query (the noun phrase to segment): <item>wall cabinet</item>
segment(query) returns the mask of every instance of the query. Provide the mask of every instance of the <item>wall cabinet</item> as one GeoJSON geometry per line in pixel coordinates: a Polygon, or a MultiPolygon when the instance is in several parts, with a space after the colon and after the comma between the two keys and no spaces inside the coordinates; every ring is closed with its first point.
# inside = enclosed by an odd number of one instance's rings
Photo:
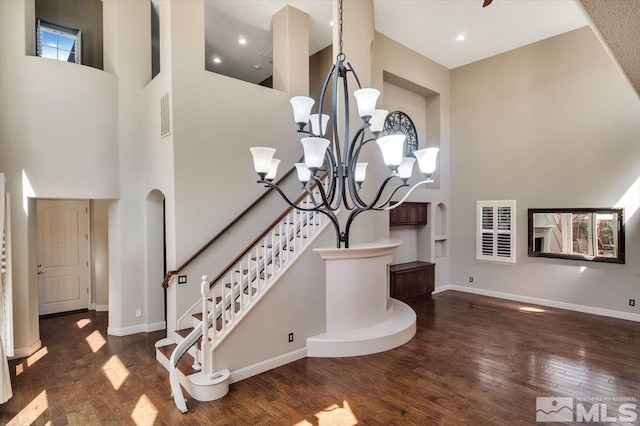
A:
{"type": "Polygon", "coordinates": [[[427,225],[427,203],[417,203],[405,202],[397,208],[390,210],[390,226],[407,225],[427,225]]]}
{"type": "Polygon", "coordinates": [[[430,296],[434,289],[435,273],[435,263],[421,262],[411,262],[393,265],[389,266],[390,276],[390,296],[400,300],[407,300],[424,296],[430,296]]]}

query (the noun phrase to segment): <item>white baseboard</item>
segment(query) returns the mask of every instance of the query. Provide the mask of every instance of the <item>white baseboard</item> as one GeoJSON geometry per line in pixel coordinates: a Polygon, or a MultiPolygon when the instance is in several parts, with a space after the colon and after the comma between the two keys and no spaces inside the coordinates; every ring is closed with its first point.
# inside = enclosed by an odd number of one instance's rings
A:
{"type": "Polygon", "coordinates": [[[109,305],[95,305],[95,310],[98,312],[108,312],[109,310],[109,305]]]}
{"type": "Polygon", "coordinates": [[[95,303],[91,303],[88,308],[90,310],[96,310],[96,305],[95,303]]]}
{"type": "Polygon", "coordinates": [[[166,328],[166,321],[154,323],[148,324],[142,324],[126,327],[119,328],[117,327],[107,327],[107,334],[120,337],[138,333],[147,332],[145,333],[162,330],[166,328]]]}
{"type": "Polygon", "coordinates": [[[14,355],[13,357],[9,357],[9,359],[14,359],[27,357],[31,355],[37,351],[42,347],[42,344],[40,339],[38,339],[38,340],[29,346],[30,347],[16,348],[14,350],[14,355]]]}
{"type": "Polygon", "coordinates": [[[146,324],[140,324],[134,326],[124,327],[118,328],[120,327],[113,327],[109,326],[107,329],[107,334],[120,337],[138,333],[146,332],[146,324]]]}
{"type": "Polygon", "coordinates": [[[166,329],[166,323],[165,321],[161,321],[156,323],[146,324],[146,330],[145,330],[147,333],[166,329]]]}
{"type": "Polygon", "coordinates": [[[450,285],[438,286],[431,294],[437,294],[448,290],[452,290],[481,295],[520,302],[574,311],[584,313],[603,316],[632,321],[640,322],[640,314],[625,312],[602,308],[588,306],[550,300],[494,291],[471,287],[448,284],[450,285]]]}
{"type": "Polygon", "coordinates": [[[258,363],[245,367],[239,369],[231,372],[231,383],[235,383],[286,364],[293,362],[306,357],[307,353],[306,347],[305,347],[258,363]]]}

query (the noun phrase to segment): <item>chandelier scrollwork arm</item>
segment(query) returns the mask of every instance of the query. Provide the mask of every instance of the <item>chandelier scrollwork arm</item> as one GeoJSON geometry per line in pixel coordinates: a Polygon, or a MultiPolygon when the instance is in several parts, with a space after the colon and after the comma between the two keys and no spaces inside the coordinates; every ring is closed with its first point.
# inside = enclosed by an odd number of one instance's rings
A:
{"type": "Polygon", "coordinates": [[[403,157],[405,134],[382,134],[388,111],[375,108],[380,91],[370,88],[363,88],[353,66],[348,62],[342,50],[343,42],[342,0],[339,0],[339,25],[338,30],[339,52],[325,77],[316,110],[317,114],[311,114],[315,101],[307,96],[296,96],[291,99],[297,131],[306,136],[301,139],[304,153],[303,160],[295,164],[299,180],[310,196],[312,208],[295,205],[274,182],[280,160],[273,158],[276,149],[268,147],[251,147],[255,170],[259,177],[258,182],[276,190],[287,204],[301,211],[316,212],[326,215],[334,226],[337,238],[337,247],[349,248],[349,234],[355,218],[365,211],[389,210],[404,202],[416,187],[429,182],[436,167],[437,148],[429,148],[413,151],[413,157],[403,157]],[[374,141],[378,144],[385,164],[389,167],[390,173],[380,185],[372,202],[367,202],[358,194],[366,179],[367,162],[358,162],[363,147],[374,141]],[[358,114],[362,120],[353,137],[349,137],[351,130],[348,79],[351,74],[358,88],[353,94],[356,100],[358,114]],[[398,204],[389,205],[400,189],[407,187],[416,161],[425,178],[413,186],[398,204]],[[349,212],[343,233],[336,212],[343,207],[349,212]],[[324,101],[331,87],[331,116],[324,114],[324,101]],[[403,182],[395,187],[385,199],[381,201],[391,181],[397,177],[403,182]],[[327,170],[326,184],[317,175],[320,170],[327,170]],[[330,136],[324,137],[329,120],[331,124],[330,136]],[[366,135],[369,131],[372,137],[366,135]]]}

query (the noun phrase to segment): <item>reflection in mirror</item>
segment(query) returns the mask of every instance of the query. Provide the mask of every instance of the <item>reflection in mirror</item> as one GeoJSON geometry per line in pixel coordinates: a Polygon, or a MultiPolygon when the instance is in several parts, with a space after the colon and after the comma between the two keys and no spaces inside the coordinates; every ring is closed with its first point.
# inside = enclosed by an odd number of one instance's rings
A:
{"type": "Polygon", "coordinates": [[[309,28],[309,54],[313,55],[332,43],[332,29],[330,25],[332,13],[332,2],[325,0],[277,0],[273,1],[255,0],[205,0],[205,70],[272,88],[273,61],[273,45],[272,16],[288,5],[307,13],[310,17],[309,28]]]}
{"type": "Polygon", "coordinates": [[[529,256],[550,257],[616,263],[624,263],[624,225],[622,209],[594,209],[582,208],[580,209],[529,209],[529,221],[528,252],[529,256]]]}

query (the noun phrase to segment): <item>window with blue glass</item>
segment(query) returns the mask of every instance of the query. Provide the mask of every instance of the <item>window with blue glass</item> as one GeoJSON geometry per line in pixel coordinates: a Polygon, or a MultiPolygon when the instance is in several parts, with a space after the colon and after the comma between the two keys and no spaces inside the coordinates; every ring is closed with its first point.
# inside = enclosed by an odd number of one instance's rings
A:
{"type": "Polygon", "coordinates": [[[80,31],[66,28],[51,24],[38,20],[37,29],[37,55],[45,58],[81,64],[81,35],[80,31]]]}

